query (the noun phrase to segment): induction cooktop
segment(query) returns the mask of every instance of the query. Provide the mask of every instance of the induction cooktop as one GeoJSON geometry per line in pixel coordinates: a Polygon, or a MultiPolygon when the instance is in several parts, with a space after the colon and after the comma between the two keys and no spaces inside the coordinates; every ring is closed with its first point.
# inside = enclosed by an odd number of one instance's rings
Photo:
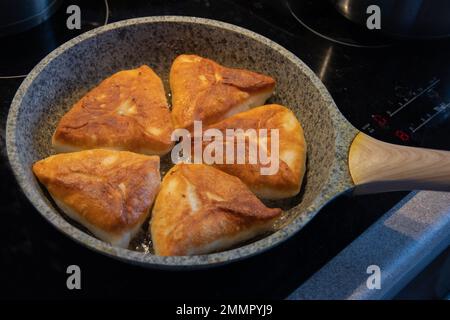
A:
{"type": "Polygon", "coordinates": [[[392,207],[409,193],[401,192],[364,196],[342,195],[324,207],[310,223],[288,241],[262,254],[230,265],[195,271],[162,271],[133,266],[96,253],[65,237],[44,220],[21,193],[8,164],[5,145],[5,126],[9,106],[18,87],[26,75],[44,56],[64,42],[88,30],[108,23],[135,17],[158,15],[183,15],[210,18],[238,25],[264,35],[290,50],[306,63],[326,85],[340,110],[355,127],[379,139],[393,143],[450,150],[450,63],[447,58],[450,53],[450,41],[407,42],[402,40],[386,38],[381,34],[371,34],[341,17],[327,1],[300,0],[294,1],[234,1],[230,0],[140,1],[127,2],[116,0],[81,1],[64,1],[60,8],[49,20],[30,30],[0,39],[3,48],[0,52],[0,88],[1,154],[0,169],[1,187],[0,210],[3,220],[0,226],[0,298],[55,298],[88,297],[181,299],[186,298],[285,298],[392,207]],[[73,264],[80,266],[82,273],[82,290],[68,290],[66,286],[66,268],[73,264]],[[69,30],[66,26],[66,7],[72,4],[80,5],[82,17],[81,30],[69,30]]]}

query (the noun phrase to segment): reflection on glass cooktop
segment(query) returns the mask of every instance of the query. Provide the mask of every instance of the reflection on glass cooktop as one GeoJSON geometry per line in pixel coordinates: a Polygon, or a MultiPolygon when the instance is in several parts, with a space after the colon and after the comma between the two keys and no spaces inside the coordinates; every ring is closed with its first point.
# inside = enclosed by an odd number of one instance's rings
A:
{"type": "MultiPolygon", "coordinates": [[[[447,57],[450,51],[450,41],[406,41],[384,37],[380,34],[369,34],[365,39],[361,27],[351,24],[334,11],[329,1],[286,1],[276,6],[272,4],[272,10],[262,10],[248,4],[244,6],[254,12],[262,19],[268,19],[276,13],[280,18],[271,21],[291,35],[265,33],[293,52],[311,67],[324,83],[332,95],[339,109],[354,126],[375,137],[393,143],[450,150],[450,142],[447,138],[450,134],[449,118],[450,114],[450,62],[447,57]]],[[[237,1],[243,5],[244,1],[237,1]]]]}
{"type": "MultiPolygon", "coordinates": [[[[1,297],[81,297],[202,298],[284,298],[335,255],[403,197],[407,193],[395,193],[356,197],[344,194],[329,204],[300,232],[280,246],[247,260],[208,270],[170,272],[146,269],[128,265],[88,250],[57,232],[41,217],[20,192],[10,170],[5,152],[4,131],[9,104],[23,78],[0,78],[1,161],[0,166],[1,189],[0,210],[5,218],[0,226],[1,297]],[[66,267],[71,264],[80,265],[83,275],[81,292],[66,290],[66,267]]],[[[324,82],[342,113],[358,128],[386,141],[428,147],[449,148],[449,63],[445,58],[450,53],[449,42],[405,43],[381,37],[366,39],[356,30],[354,38],[348,38],[346,33],[328,35],[341,40],[363,43],[365,47],[348,46],[328,39],[310,30],[319,28],[309,22],[313,20],[308,15],[308,28],[297,20],[303,15],[298,9],[312,1],[299,1],[299,6],[290,10],[286,2],[237,0],[133,1],[108,0],[108,15],[104,0],[92,1],[79,1],[83,17],[82,32],[101,25],[107,18],[108,23],[128,18],[153,15],[185,15],[211,18],[239,25],[271,38],[300,57],[324,82]]],[[[0,40],[9,47],[9,51],[0,53],[0,75],[25,75],[43,56],[61,43],[79,34],[65,29],[64,8],[58,13],[44,24],[22,34],[0,40]]],[[[322,16],[320,33],[332,31],[334,27],[326,24],[328,20],[322,16]]],[[[334,15],[327,1],[322,1],[323,11],[334,15]]]]}
{"type": "Polygon", "coordinates": [[[345,19],[336,11],[332,5],[324,5],[323,1],[311,0],[298,1],[292,0],[287,0],[285,3],[287,8],[293,17],[304,27],[313,33],[331,42],[352,47],[361,48],[378,48],[390,46],[392,41],[381,34],[377,31],[369,31],[345,19]]]}
{"type": "Polygon", "coordinates": [[[65,0],[55,13],[45,22],[27,31],[0,38],[2,45],[2,50],[0,50],[0,79],[11,78],[20,78],[27,74],[36,64],[50,52],[65,42],[82,33],[103,25],[107,23],[109,14],[108,2],[104,0],[91,1],[85,0],[65,0]],[[81,21],[82,29],[68,29],[66,26],[67,15],[66,10],[69,5],[77,5],[82,8],[81,21]]]}

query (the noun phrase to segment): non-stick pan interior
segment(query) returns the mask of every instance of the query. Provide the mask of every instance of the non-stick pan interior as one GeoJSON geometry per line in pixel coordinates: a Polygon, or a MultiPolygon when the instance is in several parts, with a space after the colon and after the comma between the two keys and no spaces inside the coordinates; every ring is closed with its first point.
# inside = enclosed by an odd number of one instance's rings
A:
{"type": "MultiPolygon", "coordinates": [[[[178,54],[191,53],[207,57],[227,66],[244,68],[264,73],[277,79],[276,93],[269,101],[282,104],[294,111],[303,126],[308,147],[307,171],[303,190],[299,196],[270,204],[282,207],[286,212],[282,220],[284,224],[288,224],[297,217],[303,216],[306,221],[310,213],[314,211],[311,206],[329,180],[335,157],[335,129],[329,112],[332,102],[311,79],[311,72],[303,65],[293,62],[292,57],[278,46],[271,46],[252,33],[242,34],[239,28],[224,28],[217,24],[208,24],[201,20],[172,21],[169,19],[160,21],[125,23],[118,27],[97,31],[80,42],[77,38],[67,45],[65,51],[57,50],[32,72],[20,89],[15,101],[17,109],[16,119],[8,124],[15,129],[9,144],[15,144],[12,161],[19,162],[12,167],[21,169],[17,173],[22,186],[27,183],[26,194],[34,203],[41,202],[37,207],[48,206],[45,210],[60,215],[32,174],[31,167],[34,162],[55,153],[51,147],[51,136],[60,117],[81,97],[101,80],[120,70],[147,64],[163,78],[167,93],[169,93],[168,76],[172,61],[178,54]]],[[[63,232],[71,233],[71,227],[65,227],[63,232]]]]}

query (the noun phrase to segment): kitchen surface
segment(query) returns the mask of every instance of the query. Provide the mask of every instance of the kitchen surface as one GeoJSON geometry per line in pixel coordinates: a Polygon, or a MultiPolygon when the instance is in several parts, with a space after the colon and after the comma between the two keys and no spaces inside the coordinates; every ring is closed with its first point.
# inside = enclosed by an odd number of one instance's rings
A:
{"type": "MultiPolygon", "coordinates": [[[[417,207],[412,205],[415,196],[423,197],[422,203],[433,198],[433,205],[443,200],[443,205],[425,206],[433,218],[447,224],[450,216],[448,197],[435,193],[390,192],[373,195],[353,195],[349,192],[339,196],[327,205],[300,231],[282,244],[253,257],[226,265],[196,270],[165,271],[128,264],[92,251],[62,234],[47,222],[23,195],[9,166],[5,142],[5,129],[9,107],[23,79],[39,61],[58,46],[82,33],[103,25],[130,18],[161,15],[179,15],[209,18],[241,26],[269,38],[292,52],[308,65],[325,85],[342,114],[359,130],[383,141],[410,146],[450,150],[450,41],[446,38],[413,40],[388,37],[376,31],[368,31],[347,20],[336,11],[329,1],[298,0],[294,1],[240,1],[236,0],[134,1],[104,0],[82,1],[61,1],[47,20],[29,29],[0,36],[0,94],[1,150],[0,171],[1,187],[0,210],[4,220],[0,225],[0,298],[138,298],[142,299],[251,298],[282,299],[289,298],[327,297],[309,294],[324,285],[317,273],[357,239],[375,239],[365,232],[375,232],[374,224],[388,212],[393,215],[400,210],[404,213],[417,207]],[[66,268],[71,265],[78,265],[82,273],[82,290],[68,290],[66,286],[66,268]],[[66,28],[67,7],[73,3],[81,8],[81,30],[66,28]],[[316,286],[307,280],[316,277],[316,286]],[[291,295],[304,285],[304,291],[291,295]]],[[[444,232],[433,257],[407,263],[417,263],[416,276],[394,290],[396,298],[444,299],[449,293],[449,232],[444,232]]],[[[442,231],[443,225],[435,226],[430,219],[427,235],[434,235],[430,230],[442,231]]],[[[360,272],[366,277],[366,265],[360,272]]],[[[336,266],[343,267],[337,258],[336,266]]],[[[370,299],[369,295],[360,296],[370,299]]]]}

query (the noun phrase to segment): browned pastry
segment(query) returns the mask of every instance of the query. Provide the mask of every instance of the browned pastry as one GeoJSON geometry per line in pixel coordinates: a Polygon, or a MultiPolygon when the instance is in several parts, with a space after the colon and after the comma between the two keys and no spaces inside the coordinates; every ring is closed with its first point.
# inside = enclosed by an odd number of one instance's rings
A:
{"type": "Polygon", "coordinates": [[[46,187],[58,206],[71,218],[84,226],[100,239],[121,247],[126,247],[148,216],[155,197],[160,185],[159,162],[159,156],[150,156],[123,151],[117,151],[98,149],[55,155],[39,161],[33,165],[33,171],[41,183],[46,187]]]}
{"type": "MultiPolygon", "coordinates": [[[[261,167],[270,167],[270,164],[262,164],[259,157],[257,162],[254,164],[249,163],[249,138],[246,138],[245,149],[245,163],[238,165],[236,156],[232,164],[226,164],[226,153],[224,147],[222,164],[214,164],[215,167],[229,174],[239,177],[258,197],[266,199],[279,199],[291,197],[299,193],[305,171],[306,163],[306,144],[302,128],[296,116],[287,108],[280,105],[273,104],[259,107],[235,115],[222,121],[205,128],[205,130],[211,128],[219,129],[225,135],[225,129],[256,129],[256,132],[261,129],[267,129],[268,133],[268,137],[267,141],[262,141],[256,136],[257,143],[259,148],[267,148],[267,152],[270,158],[271,150],[271,129],[278,129],[279,135],[279,146],[278,169],[275,174],[265,175],[261,174],[261,167]]],[[[236,150],[237,139],[234,139],[235,149],[236,150]]]]}
{"type": "Polygon", "coordinates": [[[117,150],[126,150],[140,153],[161,155],[167,153],[173,145],[170,138],[173,128],[169,109],[161,79],[148,66],[144,65],[136,69],[121,71],[104,80],[96,87],[89,92],[80,100],[64,115],[59,123],[53,136],[52,143],[57,152],[67,152],[98,148],[105,148],[117,150]]]}
{"type": "Polygon", "coordinates": [[[199,164],[178,164],[171,169],[164,178],[152,212],[151,233],[156,255],[171,256],[205,254],[229,248],[234,245],[271,230],[275,218],[280,215],[282,209],[271,209],[262,204],[239,179],[207,165],[199,164]]]}
{"type": "Polygon", "coordinates": [[[233,69],[224,67],[211,60],[194,55],[180,55],[173,62],[170,73],[170,83],[172,94],[172,116],[174,127],[192,129],[194,120],[200,120],[206,125],[219,121],[239,112],[245,111],[252,107],[263,105],[274,90],[275,80],[268,76],[242,69],[233,69]]]}

